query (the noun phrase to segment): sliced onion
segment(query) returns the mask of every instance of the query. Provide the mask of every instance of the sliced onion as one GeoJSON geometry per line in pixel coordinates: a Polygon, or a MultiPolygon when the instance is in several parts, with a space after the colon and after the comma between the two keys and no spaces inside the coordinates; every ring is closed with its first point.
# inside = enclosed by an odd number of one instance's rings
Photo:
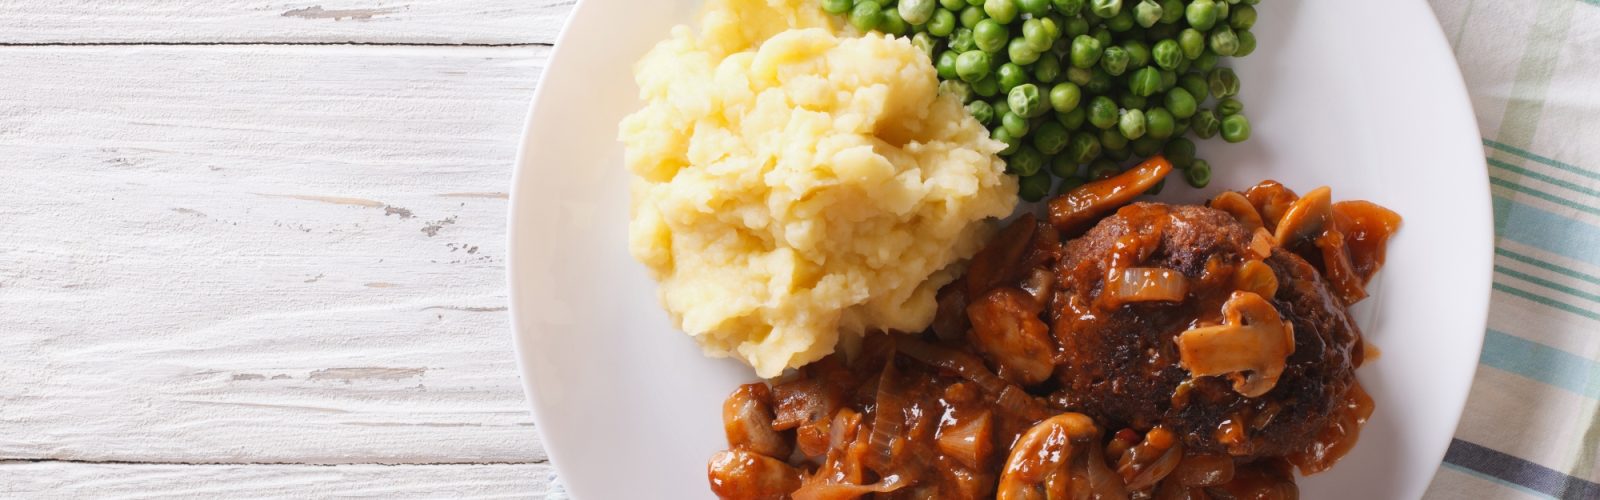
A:
{"type": "Polygon", "coordinates": [[[1153,301],[1180,302],[1187,296],[1189,285],[1186,276],[1174,270],[1163,268],[1145,268],[1136,267],[1124,269],[1113,283],[1108,283],[1106,289],[1106,298],[1113,306],[1134,302],[1149,302],[1153,301]]]}
{"type": "Polygon", "coordinates": [[[983,412],[979,416],[959,420],[941,430],[936,440],[936,445],[941,453],[956,459],[971,469],[980,469],[986,462],[993,445],[992,438],[991,413],[983,412]]]}

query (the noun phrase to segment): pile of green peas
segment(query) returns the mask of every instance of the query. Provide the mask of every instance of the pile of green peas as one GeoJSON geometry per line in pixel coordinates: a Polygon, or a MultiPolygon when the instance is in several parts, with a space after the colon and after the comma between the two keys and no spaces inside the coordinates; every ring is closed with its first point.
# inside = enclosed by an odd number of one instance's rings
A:
{"type": "Polygon", "coordinates": [[[959,95],[972,115],[990,129],[993,138],[1003,143],[1008,172],[1019,177],[1019,195],[1030,202],[1048,197],[1058,177],[1057,193],[1118,173],[1131,161],[1162,154],[1197,188],[1208,185],[1212,167],[1195,155],[1195,143],[1185,135],[1237,143],[1248,139],[1252,128],[1237,97],[1241,82],[1232,69],[1218,65],[1222,57],[1245,57],[1257,48],[1253,28],[1258,0],[819,0],[825,12],[842,16],[857,29],[910,37],[912,43],[928,53],[941,80],[941,91],[959,95]]]}

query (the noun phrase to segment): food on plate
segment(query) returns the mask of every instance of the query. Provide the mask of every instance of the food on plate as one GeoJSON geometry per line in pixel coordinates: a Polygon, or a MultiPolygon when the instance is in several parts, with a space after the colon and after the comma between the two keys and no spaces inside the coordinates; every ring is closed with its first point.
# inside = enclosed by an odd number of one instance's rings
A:
{"type": "Polygon", "coordinates": [[[626,163],[633,174],[630,249],[660,283],[660,298],[673,320],[711,355],[737,357],[767,378],[832,353],[839,336],[856,336],[870,330],[921,331],[935,316],[937,289],[954,279],[960,263],[977,251],[990,228],[984,220],[1009,215],[1016,204],[1016,180],[1006,175],[997,153],[1006,146],[992,139],[954,95],[939,92],[937,74],[924,53],[906,40],[880,36],[840,37],[812,0],[709,0],[701,17],[699,32],[682,25],[638,63],[635,75],[645,107],[622,122],[620,136],[626,147],[626,163]]]}
{"type": "Polygon", "coordinates": [[[729,448],[707,464],[713,492],[724,498],[1032,498],[1291,499],[1298,497],[1293,470],[1307,475],[1329,469],[1354,446],[1375,405],[1354,377],[1368,350],[1348,311],[1381,265],[1387,239],[1400,227],[1398,215],[1370,202],[1334,202],[1326,186],[1300,195],[1271,180],[1240,192],[1222,192],[1204,206],[1135,202],[1126,193],[1141,193],[1173,170],[1159,155],[1122,174],[1082,186],[1050,202],[1045,219],[1025,214],[999,233],[971,262],[965,275],[940,290],[938,316],[929,330],[917,336],[871,336],[854,358],[836,354],[768,384],[748,384],[731,395],[723,411],[729,448]]]}
{"type": "MultiPolygon", "coordinates": [[[[1128,158],[1144,159],[1164,152],[1175,165],[1187,170],[1195,161],[1193,142],[1183,136],[1190,132],[1202,139],[1218,137],[1231,144],[1248,140],[1252,131],[1239,98],[1240,79],[1232,69],[1219,65],[1224,59],[1245,57],[1255,51],[1256,0],[821,0],[820,8],[860,30],[903,36],[927,51],[948,91],[961,96],[971,113],[991,130],[994,139],[1005,142],[1009,173],[1020,177],[1020,197],[1034,202],[1048,195],[1054,177],[1063,179],[1059,193],[1111,173],[1128,158]]],[[[1203,188],[1209,181],[1209,165],[1184,177],[1193,185],[1203,188]]]]}

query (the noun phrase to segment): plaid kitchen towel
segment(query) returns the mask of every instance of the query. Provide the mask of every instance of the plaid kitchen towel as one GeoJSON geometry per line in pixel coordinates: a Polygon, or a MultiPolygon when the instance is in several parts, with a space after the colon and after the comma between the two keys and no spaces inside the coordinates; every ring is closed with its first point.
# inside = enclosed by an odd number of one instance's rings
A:
{"type": "Polygon", "coordinates": [[[1480,365],[1460,426],[1427,495],[1428,499],[1485,498],[1600,499],[1600,293],[1600,0],[1430,0],[1460,63],[1483,135],[1493,199],[1496,239],[1491,308],[1480,365]]]}

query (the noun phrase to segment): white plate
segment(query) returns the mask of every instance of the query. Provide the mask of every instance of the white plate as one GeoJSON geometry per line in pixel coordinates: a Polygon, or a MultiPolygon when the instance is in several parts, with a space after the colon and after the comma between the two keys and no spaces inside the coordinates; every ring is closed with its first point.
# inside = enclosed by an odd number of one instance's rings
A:
{"type": "MultiPolygon", "coordinates": [[[[1359,323],[1383,357],[1359,371],[1378,408],[1354,452],[1331,471],[1301,481],[1303,498],[1417,498],[1425,490],[1449,443],[1469,388],[1484,333],[1491,271],[1491,211],[1480,137],[1457,66],[1431,11],[1423,0],[1273,1],[1262,4],[1257,53],[1236,63],[1255,136],[1239,146],[1206,140],[1199,148],[1217,174],[1204,192],[1169,184],[1165,199],[1194,202],[1220,189],[1244,187],[1264,178],[1278,179],[1301,193],[1320,185],[1332,185],[1336,199],[1369,199],[1395,209],[1406,218],[1371,298],[1357,308],[1359,323]]],[[[705,472],[708,456],[724,446],[719,405],[736,384],[753,378],[748,369],[734,361],[705,359],[690,338],[674,330],[657,303],[655,286],[626,250],[627,176],[616,139],[618,119],[638,108],[630,66],[673,25],[691,21],[697,0],[583,0],[565,30],[538,91],[514,181],[511,215],[510,289],[515,338],[528,393],[545,446],[570,491],[581,499],[710,498],[705,472]]]]}

